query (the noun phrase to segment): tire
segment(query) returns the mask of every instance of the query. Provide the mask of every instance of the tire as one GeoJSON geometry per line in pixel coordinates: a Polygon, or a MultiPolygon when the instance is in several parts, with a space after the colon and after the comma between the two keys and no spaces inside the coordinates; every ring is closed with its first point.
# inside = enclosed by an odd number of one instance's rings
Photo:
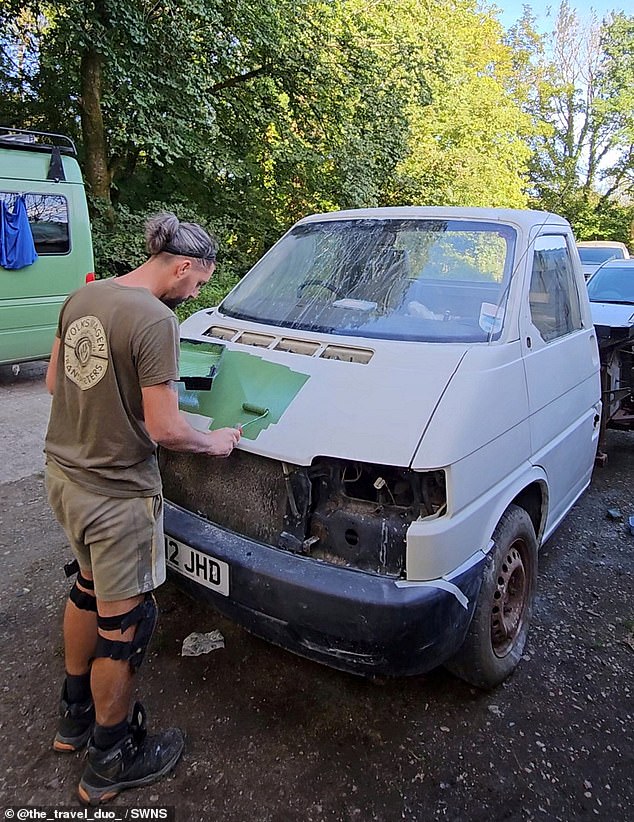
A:
{"type": "Polygon", "coordinates": [[[455,675],[473,685],[485,689],[496,687],[514,671],[523,653],[533,609],[536,587],[538,546],[532,521],[525,509],[511,504],[501,518],[493,534],[494,545],[487,558],[481,587],[473,617],[462,646],[446,666],[455,675]]]}

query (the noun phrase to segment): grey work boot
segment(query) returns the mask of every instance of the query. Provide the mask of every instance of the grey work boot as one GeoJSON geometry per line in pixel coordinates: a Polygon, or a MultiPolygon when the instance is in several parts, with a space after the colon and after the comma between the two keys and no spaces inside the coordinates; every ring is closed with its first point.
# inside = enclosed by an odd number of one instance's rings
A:
{"type": "Polygon", "coordinates": [[[169,773],[181,756],[184,745],[184,736],[178,728],[172,728],[151,736],[147,736],[145,711],[140,704],[136,703],[133,710],[133,715],[128,734],[110,749],[102,750],[91,744],[88,750],[88,763],[81,778],[78,789],[79,798],[84,804],[95,805],[108,801],[124,790],[153,783],[169,773]]]}
{"type": "Polygon", "coordinates": [[[73,753],[84,748],[88,741],[93,729],[95,718],[94,705],[92,699],[81,703],[69,703],[66,682],[64,682],[60,702],[59,711],[60,717],[58,725],[58,729],[53,742],[53,749],[59,752],[73,753]]]}

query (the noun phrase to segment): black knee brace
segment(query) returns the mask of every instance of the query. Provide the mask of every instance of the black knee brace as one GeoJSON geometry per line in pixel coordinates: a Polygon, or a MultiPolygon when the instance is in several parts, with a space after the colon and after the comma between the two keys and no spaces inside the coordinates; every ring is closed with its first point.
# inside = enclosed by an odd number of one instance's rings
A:
{"type": "Polygon", "coordinates": [[[118,630],[122,632],[136,624],[135,635],[131,641],[125,642],[108,639],[99,635],[95,654],[95,658],[108,658],[119,660],[128,661],[133,672],[139,668],[143,660],[149,643],[155,629],[158,618],[158,608],[152,593],[146,593],[144,601],[125,614],[109,617],[97,616],[98,627],[105,631],[118,630]]]}
{"type": "Polygon", "coordinates": [[[77,578],[69,593],[70,600],[80,609],[95,612],[97,611],[96,599],[94,594],[89,594],[79,588],[77,583],[87,590],[94,591],[94,581],[85,578],[81,573],[77,559],[64,565],[64,570],[67,577],[77,573],[77,578]]]}

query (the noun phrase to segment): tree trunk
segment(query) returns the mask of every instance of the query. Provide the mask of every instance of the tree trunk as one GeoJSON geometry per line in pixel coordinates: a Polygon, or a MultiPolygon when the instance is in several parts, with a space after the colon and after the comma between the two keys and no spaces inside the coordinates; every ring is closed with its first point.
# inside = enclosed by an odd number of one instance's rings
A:
{"type": "Polygon", "coordinates": [[[111,197],[111,175],[108,165],[108,159],[101,104],[103,57],[93,49],[82,53],[80,66],[81,84],[80,112],[85,159],[84,167],[86,183],[98,209],[113,216],[111,197]]]}

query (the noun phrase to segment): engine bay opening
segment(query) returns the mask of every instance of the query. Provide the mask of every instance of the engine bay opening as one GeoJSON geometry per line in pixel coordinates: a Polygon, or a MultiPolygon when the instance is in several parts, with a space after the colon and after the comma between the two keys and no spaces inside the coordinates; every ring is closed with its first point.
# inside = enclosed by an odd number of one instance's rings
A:
{"type": "Polygon", "coordinates": [[[319,457],[309,466],[293,465],[241,451],[235,453],[231,460],[221,461],[195,454],[183,454],[160,449],[160,462],[166,499],[223,527],[261,543],[331,563],[375,573],[400,577],[405,571],[406,530],[414,520],[442,515],[446,505],[445,471],[416,472],[409,469],[319,457]]]}
{"type": "Polygon", "coordinates": [[[312,493],[309,524],[309,535],[312,539],[310,554],[328,561],[378,573],[399,576],[403,574],[405,567],[406,531],[413,520],[441,514],[446,504],[445,476],[443,471],[417,472],[407,469],[324,458],[315,460],[309,471],[312,493]]]}

